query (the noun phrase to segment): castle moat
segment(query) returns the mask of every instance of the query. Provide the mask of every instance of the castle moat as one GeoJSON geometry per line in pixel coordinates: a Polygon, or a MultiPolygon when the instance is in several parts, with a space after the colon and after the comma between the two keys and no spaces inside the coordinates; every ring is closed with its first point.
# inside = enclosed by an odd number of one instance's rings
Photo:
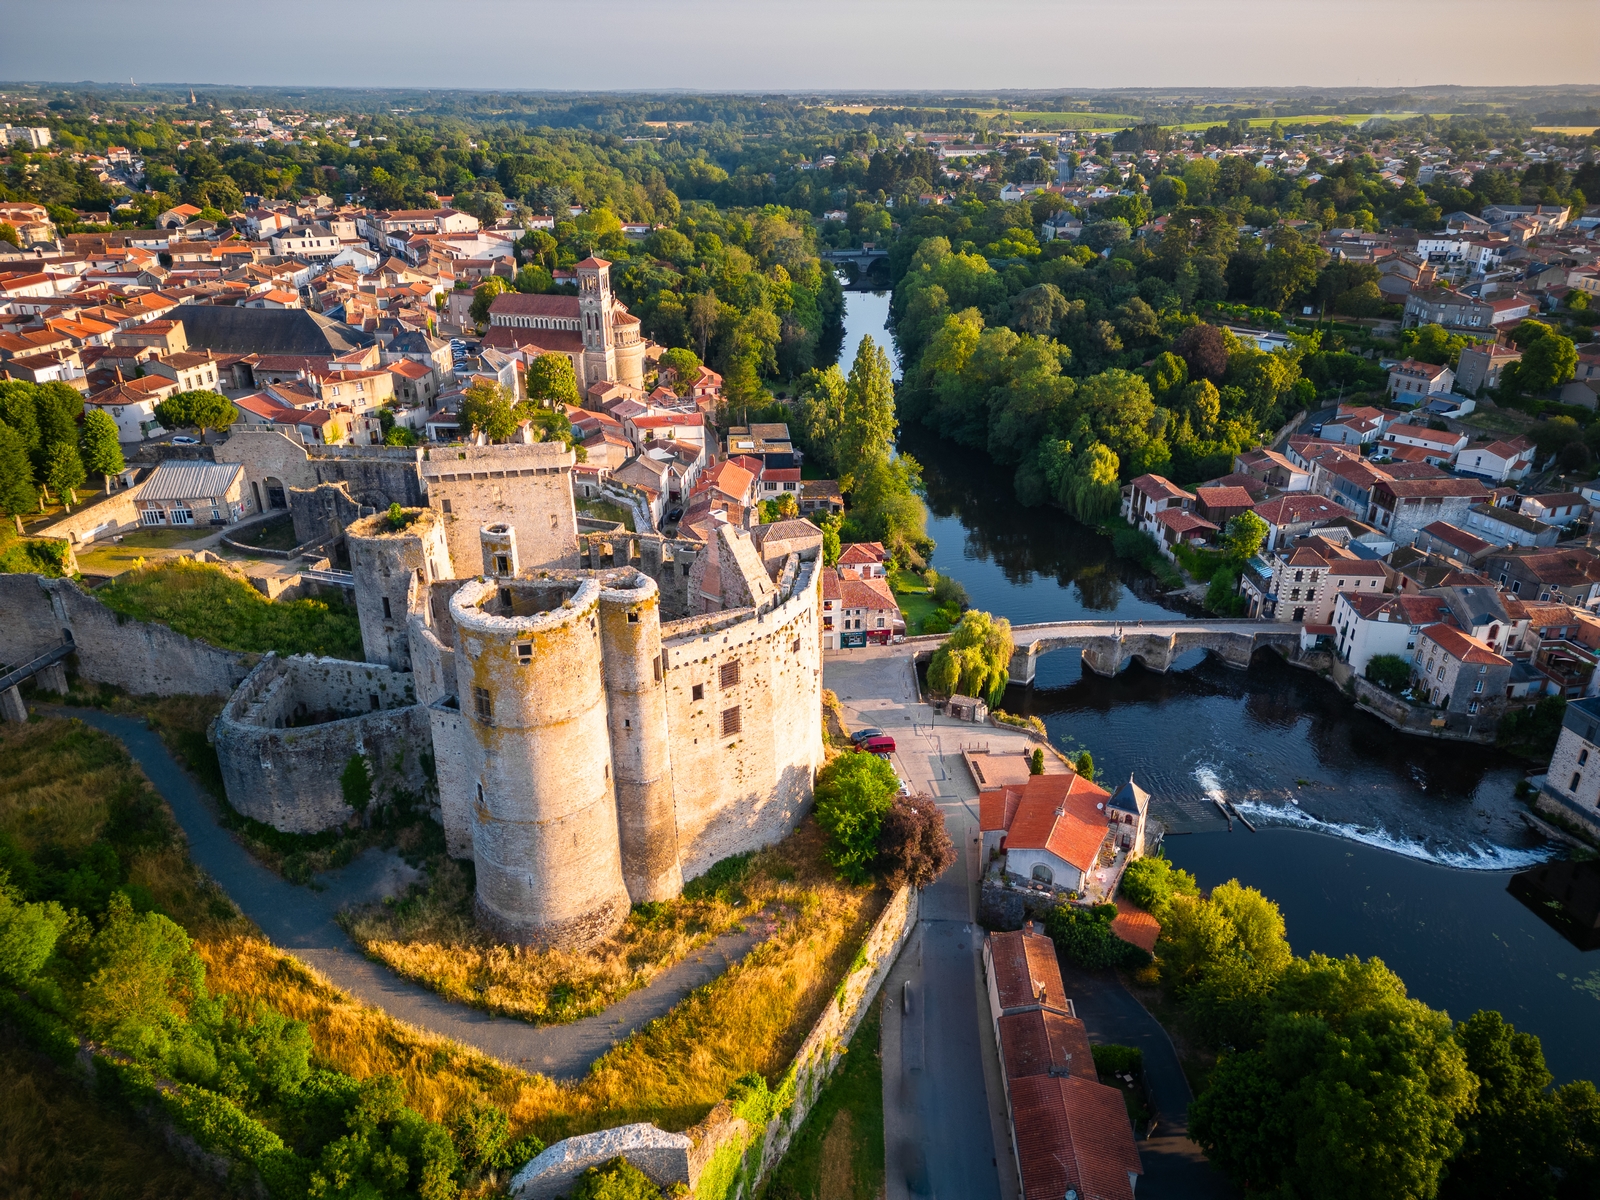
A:
{"type": "MultiPolygon", "coordinates": [[[[1539,1036],[1556,1079],[1600,1078],[1600,1043],[1589,1030],[1600,1015],[1600,954],[1586,954],[1507,890],[1512,875],[1560,852],[1528,831],[1513,793],[1521,765],[1489,749],[1439,744],[1401,735],[1356,709],[1328,683],[1266,652],[1242,672],[1196,651],[1162,676],[1133,663],[1112,680],[1082,670],[1076,651],[1041,656],[1035,687],[1008,692],[1006,709],[1042,717],[1054,743],[1067,751],[1087,747],[1108,780],[1133,774],[1155,797],[1157,815],[1172,829],[1166,854],[1209,887],[1233,877],[1259,888],[1281,905],[1296,952],[1380,957],[1404,979],[1413,995],[1461,1020],[1479,1008],[1497,1008],[1515,1025],[1539,1036]],[[1236,805],[1261,832],[1228,831],[1213,801],[1220,795],[1236,805]]],[[[1023,509],[1013,497],[1009,474],[953,444],[911,429],[900,444],[923,465],[936,569],[962,580],[974,606],[1019,623],[1078,619],[1169,620],[1184,614],[1136,564],[1117,558],[1109,541],[1052,509],[1023,509]]],[[[849,291],[843,361],[850,362],[859,336],[886,337],[887,295],[849,291]]]]}

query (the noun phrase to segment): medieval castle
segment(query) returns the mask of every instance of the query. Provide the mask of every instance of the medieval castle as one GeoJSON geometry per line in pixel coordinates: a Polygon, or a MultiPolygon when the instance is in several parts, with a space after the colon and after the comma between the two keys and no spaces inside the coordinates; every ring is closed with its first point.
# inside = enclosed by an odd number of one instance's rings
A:
{"type": "Polygon", "coordinates": [[[306,833],[339,827],[357,816],[347,781],[354,758],[364,764],[373,804],[424,796],[446,831],[449,854],[474,861],[479,919],[507,940],[579,948],[614,932],[633,903],[669,898],[719,859],[781,840],[803,816],[821,762],[820,546],[771,545],[765,558],[749,530],[725,523],[708,540],[678,539],[577,518],[570,484],[574,454],[560,443],[308,448],[275,432],[236,433],[217,456],[243,463],[250,485],[284,492],[297,525],[320,525],[346,549],[367,662],[269,655],[259,660],[193,642],[161,626],[122,621],[67,581],[0,576],[0,602],[14,618],[2,640],[18,662],[64,640],[74,643],[86,675],[144,692],[232,692],[212,730],[229,800],[238,811],[281,830],[306,833]]]}

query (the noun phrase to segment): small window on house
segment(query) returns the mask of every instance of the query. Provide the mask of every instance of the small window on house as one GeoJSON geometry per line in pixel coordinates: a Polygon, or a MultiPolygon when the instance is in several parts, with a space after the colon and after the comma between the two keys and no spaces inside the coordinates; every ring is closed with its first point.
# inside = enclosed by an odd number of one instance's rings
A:
{"type": "Polygon", "coordinates": [[[702,701],[704,698],[704,684],[693,684],[691,694],[692,701],[702,701]]]}
{"type": "Polygon", "coordinates": [[[1586,765],[1589,753],[1587,748],[1581,750],[1578,759],[1578,764],[1580,767],[1586,765]]]}
{"type": "Polygon", "coordinates": [[[391,619],[391,603],[389,597],[386,596],[382,598],[382,605],[383,615],[385,619],[391,619]]]}
{"type": "Polygon", "coordinates": [[[492,704],[490,694],[484,687],[473,687],[474,709],[478,720],[486,724],[492,723],[492,704]]]}
{"type": "Polygon", "coordinates": [[[739,733],[742,729],[741,706],[735,706],[721,711],[721,730],[722,736],[730,736],[739,733]]]}
{"type": "Polygon", "coordinates": [[[681,563],[681,573],[683,577],[687,578],[690,573],[691,565],[688,561],[681,563]]]}
{"type": "Polygon", "coordinates": [[[722,664],[719,671],[719,684],[721,689],[725,690],[738,684],[740,679],[740,664],[737,659],[727,663],[722,664]]]}
{"type": "Polygon", "coordinates": [[[516,646],[518,662],[522,665],[526,665],[531,663],[533,655],[533,648],[531,643],[520,643],[516,646]]]}
{"type": "Polygon", "coordinates": [[[1048,885],[1053,885],[1053,872],[1049,866],[1042,864],[1037,864],[1032,869],[1031,876],[1036,881],[1048,885]]]}
{"type": "Polygon", "coordinates": [[[1474,693],[1481,694],[1484,688],[1484,680],[1481,679],[1475,682],[1474,693]]]}
{"type": "Polygon", "coordinates": [[[798,637],[793,641],[792,653],[798,654],[801,651],[802,639],[798,637]]]}
{"type": "Polygon", "coordinates": [[[1478,710],[1478,701],[1474,700],[1469,702],[1468,708],[1467,710],[1469,714],[1475,714],[1478,710]]]}
{"type": "Polygon", "coordinates": [[[483,804],[484,800],[484,791],[481,782],[476,785],[476,799],[478,804],[483,804]]]}
{"type": "Polygon", "coordinates": [[[1579,787],[1581,780],[1581,773],[1575,772],[1572,776],[1569,786],[1569,791],[1576,793],[1579,787]]]}

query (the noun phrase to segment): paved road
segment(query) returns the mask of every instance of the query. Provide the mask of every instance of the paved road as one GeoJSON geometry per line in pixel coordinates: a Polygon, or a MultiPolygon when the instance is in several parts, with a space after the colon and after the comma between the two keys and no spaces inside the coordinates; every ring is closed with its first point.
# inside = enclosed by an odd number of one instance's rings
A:
{"type": "Polygon", "coordinates": [[[507,1064],[562,1080],[578,1078],[615,1043],[670,1010],[692,990],[717,978],[762,939],[753,921],[745,932],[729,934],[657,976],[655,980],[593,1017],[563,1025],[538,1026],[453,1003],[365,957],[334,919],[341,907],[403,892],[417,874],[394,855],[370,849],[347,868],[317,877],[324,890],[293,886],[260,864],[218,824],[191,777],[172,758],[158,736],[143,721],[87,709],[40,706],[43,711],[77,718],[120,739],[173,811],[188,840],[191,856],[273,943],[313,967],[334,984],[407,1024],[469,1045],[507,1064]]]}
{"type": "MultiPolygon", "coordinates": [[[[823,681],[839,698],[849,727],[876,726],[895,737],[899,774],[938,800],[960,858],[924,895],[920,925],[885,984],[883,1043],[887,1200],[908,1200],[912,1196],[1015,1199],[1016,1169],[1006,1122],[998,1056],[982,990],[980,956],[983,933],[974,920],[978,872],[976,789],[960,757],[961,744],[986,743],[995,754],[1032,744],[1024,733],[951,720],[918,701],[912,665],[902,645],[829,653],[823,681]]],[[[1154,1137],[1138,1143],[1145,1172],[1138,1189],[1141,1200],[1207,1200],[1236,1195],[1187,1136],[1186,1111],[1191,1095],[1171,1041],[1160,1026],[1114,976],[1080,975],[1064,964],[1064,978],[1092,1042],[1137,1045],[1144,1051],[1147,1080],[1159,1113],[1154,1137]]]]}
{"type": "Polygon", "coordinates": [[[939,717],[915,700],[910,660],[892,655],[830,658],[825,668],[825,684],[839,696],[850,726],[877,725],[895,736],[900,775],[937,800],[960,856],[954,865],[923,893],[919,925],[886,981],[883,1042],[887,1200],[935,1196],[947,1200],[1013,1200],[1015,1175],[1006,1134],[996,1052],[980,996],[979,955],[982,933],[975,921],[977,832],[976,791],[958,755],[962,739],[994,741],[987,733],[939,717]]]}

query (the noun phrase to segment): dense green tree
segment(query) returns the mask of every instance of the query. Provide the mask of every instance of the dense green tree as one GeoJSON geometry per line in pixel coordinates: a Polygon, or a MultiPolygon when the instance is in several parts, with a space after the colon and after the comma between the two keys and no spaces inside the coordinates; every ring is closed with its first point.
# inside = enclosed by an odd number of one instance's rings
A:
{"type": "Polygon", "coordinates": [[[1224,548],[1230,556],[1241,561],[1247,560],[1255,555],[1269,532],[1268,524],[1253,512],[1248,511],[1237,515],[1229,520],[1221,540],[1224,548]]]}
{"type": "Polygon", "coordinates": [[[12,517],[19,534],[21,533],[21,515],[32,510],[38,501],[37,490],[33,481],[33,472],[22,437],[8,425],[0,425],[0,513],[12,517]]]}
{"type": "Polygon", "coordinates": [[[1536,395],[1548,392],[1573,378],[1577,362],[1577,349],[1570,339],[1552,331],[1529,341],[1524,348],[1521,360],[1508,365],[1502,373],[1502,388],[1512,394],[1536,395]]]}
{"type": "Polygon", "coordinates": [[[689,394],[699,377],[702,367],[700,360],[693,351],[683,347],[672,347],[663,352],[659,361],[659,367],[663,372],[669,370],[673,372],[672,387],[675,393],[681,397],[689,394]]]}
{"type": "Polygon", "coordinates": [[[856,476],[870,465],[888,458],[897,429],[892,371],[887,352],[868,335],[861,339],[848,377],[845,401],[835,454],[841,485],[848,490],[856,476]]]}
{"type": "Polygon", "coordinates": [[[518,427],[518,416],[514,413],[511,394],[505,386],[490,380],[478,379],[464,391],[458,417],[463,436],[482,433],[493,443],[504,443],[512,437],[518,427]]]}
{"type": "Polygon", "coordinates": [[[541,353],[528,367],[525,379],[526,394],[529,400],[548,405],[561,404],[579,406],[581,399],[574,370],[571,360],[567,355],[558,353],[541,353]]]}
{"type": "Polygon", "coordinates": [[[71,441],[62,441],[49,446],[46,452],[44,479],[48,486],[69,505],[76,502],[75,490],[83,485],[86,479],[86,474],[76,446],[71,441]]]}
{"type": "Polygon", "coordinates": [[[1464,1052],[1467,1067],[1479,1082],[1476,1103],[1459,1121],[1465,1142],[1450,1164],[1441,1195],[1448,1200],[1487,1200],[1510,1195],[1549,1197],[1555,1195],[1556,1169],[1562,1166],[1562,1118],[1557,1102],[1549,1090],[1552,1078],[1546,1066],[1538,1038],[1510,1027],[1498,1012],[1480,1011],[1455,1027],[1455,1037],[1464,1052]]]}
{"type": "Polygon", "coordinates": [[[846,752],[836,757],[818,773],[815,788],[817,822],[829,839],[824,857],[847,882],[866,883],[879,852],[879,835],[900,786],[895,770],[886,760],[864,752],[846,752]]]}
{"type": "Polygon", "coordinates": [[[118,432],[115,420],[101,409],[97,408],[85,413],[80,440],[80,454],[86,470],[101,474],[109,492],[111,476],[124,470],[126,465],[118,438],[118,432]]]}
{"type": "Polygon", "coordinates": [[[1392,692],[1397,692],[1403,689],[1409,684],[1411,673],[1411,663],[1397,654],[1381,654],[1370,657],[1363,673],[1368,680],[1392,692]]]}
{"type": "Polygon", "coordinates": [[[228,427],[238,419],[238,410],[226,396],[211,390],[191,390],[178,393],[157,404],[154,411],[157,419],[164,428],[193,428],[199,430],[203,438],[207,430],[219,431],[228,427]]]}
{"type": "Polygon", "coordinates": [[[1174,866],[1163,855],[1147,855],[1128,864],[1123,873],[1120,885],[1121,893],[1134,903],[1147,910],[1164,923],[1175,896],[1198,897],[1199,893],[1197,882],[1192,874],[1174,866]]]}
{"type": "Polygon", "coordinates": [[[488,323],[490,307],[498,296],[516,290],[512,282],[499,275],[491,275],[473,290],[474,298],[469,309],[470,318],[478,327],[488,323]]]}

